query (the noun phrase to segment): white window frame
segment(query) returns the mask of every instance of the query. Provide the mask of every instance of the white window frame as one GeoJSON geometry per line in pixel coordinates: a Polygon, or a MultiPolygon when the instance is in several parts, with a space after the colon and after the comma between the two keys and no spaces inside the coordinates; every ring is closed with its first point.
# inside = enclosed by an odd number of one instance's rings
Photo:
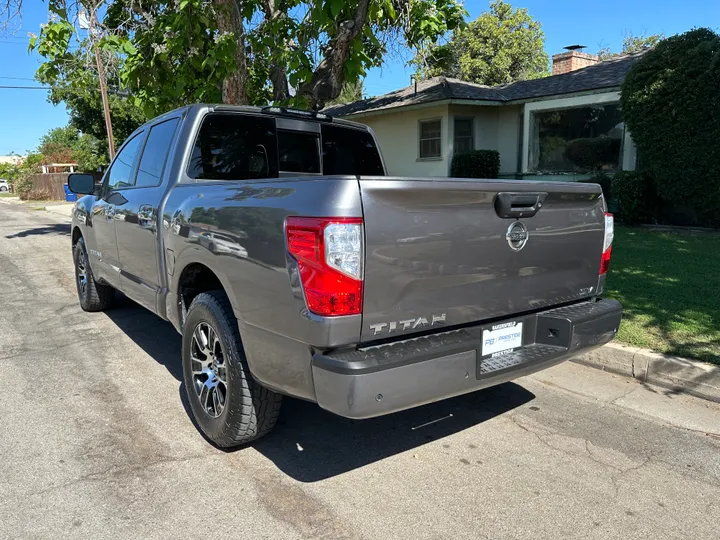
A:
{"type": "MultiPolygon", "coordinates": [[[[531,174],[534,172],[529,169],[530,159],[530,153],[532,150],[531,138],[533,126],[533,119],[532,117],[535,112],[544,112],[552,110],[566,109],[600,104],[605,105],[616,103],[620,101],[620,92],[609,92],[556,99],[548,99],[524,104],[523,119],[522,174],[531,174]]],[[[625,149],[621,147],[621,156],[624,158],[625,149]]]]}
{"type": "Polygon", "coordinates": [[[442,160],[443,149],[442,140],[442,117],[437,117],[433,118],[426,118],[418,120],[418,161],[427,161],[442,160]],[[422,142],[426,140],[435,140],[436,138],[439,142],[440,153],[435,156],[422,156],[422,142]],[[433,123],[435,122],[439,123],[440,127],[438,137],[427,138],[423,139],[422,134],[422,128],[423,124],[433,123]]]}

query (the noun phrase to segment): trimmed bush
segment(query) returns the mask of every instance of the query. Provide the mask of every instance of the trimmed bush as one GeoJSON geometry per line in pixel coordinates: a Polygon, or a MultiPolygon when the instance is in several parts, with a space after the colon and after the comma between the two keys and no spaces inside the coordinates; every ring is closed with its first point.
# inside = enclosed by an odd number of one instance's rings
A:
{"type": "Polygon", "coordinates": [[[451,167],[451,176],[458,178],[480,178],[495,179],[499,176],[500,162],[500,157],[499,152],[492,150],[475,150],[470,152],[455,155],[452,160],[451,167]]]}
{"type": "Polygon", "coordinates": [[[617,163],[621,143],[620,139],[607,137],[596,137],[594,138],[582,138],[569,141],[564,152],[565,157],[574,165],[581,169],[595,171],[600,170],[604,164],[613,164],[617,163]]]}
{"type": "Polygon", "coordinates": [[[640,166],[649,173],[655,182],[657,192],[664,202],[670,205],[691,208],[703,226],[720,226],[720,104],[720,35],[707,28],[700,28],[663,40],[655,47],[646,53],[633,65],[622,85],[621,100],[623,118],[637,146],[640,166]]]}
{"type": "Polygon", "coordinates": [[[619,210],[619,219],[628,224],[653,223],[657,221],[660,205],[660,201],[655,189],[655,184],[653,180],[647,173],[639,171],[619,171],[613,178],[611,184],[612,193],[619,210]]]}

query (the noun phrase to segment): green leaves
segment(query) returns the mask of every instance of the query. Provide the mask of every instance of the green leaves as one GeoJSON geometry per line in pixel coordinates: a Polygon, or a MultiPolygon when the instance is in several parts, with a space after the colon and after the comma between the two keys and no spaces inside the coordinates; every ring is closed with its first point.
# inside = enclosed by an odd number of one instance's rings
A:
{"type": "Polygon", "coordinates": [[[668,205],[690,208],[691,218],[698,224],[720,227],[720,153],[716,149],[720,134],[720,59],[720,34],[706,28],[700,28],[663,40],[637,60],[626,77],[622,86],[621,99],[623,119],[637,147],[640,166],[654,179],[658,193],[668,205]]]}
{"type": "Polygon", "coordinates": [[[337,18],[337,17],[340,13],[342,10],[344,4],[344,0],[329,0],[330,8],[330,12],[333,18],[337,18]]]}
{"type": "MultiPolygon", "coordinates": [[[[465,26],[452,18],[452,23],[457,23],[451,41],[446,45],[432,45],[424,53],[417,56],[413,62],[425,77],[444,75],[480,84],[496,85],[548,75],[549,58],[544,50],[544,34],[540,24],[531,17],[526,9],[513,9],[511,5],[501,0],[491,2],[490,10],[465,26]]],[[[433,20],[427,20],[425,26],[420,26],[419,33],[436,30],[433,20]]]]}
{"type": "MultiPolygon", "coordinates": [[[[360,0],[276,0],[272,11],[262,0],[163,0],[100,0],[98,32],[103,32],[99,42],[108,75],[109,85],[130,92],[130,98],[114,98],[139,116],[153,115],[191,102],[221,100],[223,84],[236,72],[244,80],[248,102],[265,105],[273,94],[274,84],[281,90],[289,84],[296,92],[275,93],[294,106],[307,106],[309,96],[298,90],[314,81],[312,103],[328,101],[338,94],[340,87],[328,74],[340,70],[345,80],[354,82],[366,75],[368,69],[381,65],[389,43],[411,47],[437,42],[438,37],[462,24],[465,13],[459,0],[370,0],[366,17],[358,17],[363,26],[352,31],[352,40],[335,47],[341,28],[354,28],[343,23],[356,19],[360,0]],[[227,9],[240,8],[232,23],[220,25],[228,31],[220,32],[218,21],[227,21],[227,9]],[[333,65],[319,73],[318,66],[329,57],[333,65]],[[237,64],[243,56],[237,48],[241,46],[248,65],[237,64]]],[[[63,0],[49,0],[52,21],[42,28],[38,37],[30,40],[29,47],[46,58],[37,75],[53,85],[52,102],[72,102],[79,115],[88,115],[88,125],[94,125],[96,115],[89,104],[95,100],[96,79],[90,58],[94,61],[94,53],[84,31],[78,34],[73,26],[80,3],[69,4],[63,0]],[[79,46],[77,52],[71,51],[70,41],[79,46]],[[83,96],[82,104],[76,96],[83,96]]]]}

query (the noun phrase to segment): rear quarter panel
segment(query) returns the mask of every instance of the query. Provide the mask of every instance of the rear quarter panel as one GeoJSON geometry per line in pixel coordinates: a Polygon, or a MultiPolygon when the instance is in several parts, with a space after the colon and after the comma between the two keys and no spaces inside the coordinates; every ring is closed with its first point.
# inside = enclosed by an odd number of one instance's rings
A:
{"type": "Polygon", "coordinates": [[[291,215],[310,216],[362,217],[358,180],[354,177],[308,177],[245,181],[191,181],[178,183],[168,196],[163,212],[162,225],[168,280],[167,312],[171,321],[179,328],[178,301],[179,283],[184,270],[194,263],[204,264],[217,275],[229,297],[240,326],[243,343],[253,375],[267,386],[303,397],[314,398],[310,368],[310,346],[327,347],[358,342],[361,328],[361,316],[336,317],[331,319],[317,317],[307,312],[293,261],[287,254],[284,227],[286,217],[291,215]]]}

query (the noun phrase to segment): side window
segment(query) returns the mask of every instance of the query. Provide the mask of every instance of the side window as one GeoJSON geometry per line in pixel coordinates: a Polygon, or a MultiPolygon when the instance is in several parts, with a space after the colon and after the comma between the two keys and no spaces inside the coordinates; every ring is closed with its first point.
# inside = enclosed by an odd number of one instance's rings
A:
{"type": "Polygon", "coordinates": [[[131,177],[135,160],[139,150],[139,146],[143,139],[143,131],[133,137],[123,148],[116,157],[108,174],[108,188],[113,189],[120,189],[126,187],[132,186],[134,183],[131,177]]]}
{"type": "Polygon", "coordinates": [[[204,119],[194,146],[188,169],[188,177],[195,179],[222,180],[238,180],[268,178],[278,177],[277,160],[277,141],[274,119],[240,114],[215,113],[209,115],[204,119]]]}
{"type": "Polygon", "coordinates": [[[456,155],[474,150],[473,121],[473,117],[460,118],[462,117],[455,117],[454,122],[454,152],[456,155]]]}
{"type": "Polygon", "coordinates": [[[177,126],[179,122],[179,118],[174,118],[156,125],[151,128],[140,161],[135,185],[138,187],[152,187],[160,185],[162,173],[170,150],[170,146],[177,126]]]}
{"type": "Polygon", "coordinates": [[[419,126],[419,156],[421,159],[432,158],[441,158],[441,120],[436,120],[420,121],[419,126]]]}
{"type": "Polygon", "coordinates": [[[319,139],[318,134],[305,132],[285,131],[280,130],[277,135],[278,143],[279,165],[279,170],[285,172],[311,173],[320,174],[320,162],[319,139]]]}

